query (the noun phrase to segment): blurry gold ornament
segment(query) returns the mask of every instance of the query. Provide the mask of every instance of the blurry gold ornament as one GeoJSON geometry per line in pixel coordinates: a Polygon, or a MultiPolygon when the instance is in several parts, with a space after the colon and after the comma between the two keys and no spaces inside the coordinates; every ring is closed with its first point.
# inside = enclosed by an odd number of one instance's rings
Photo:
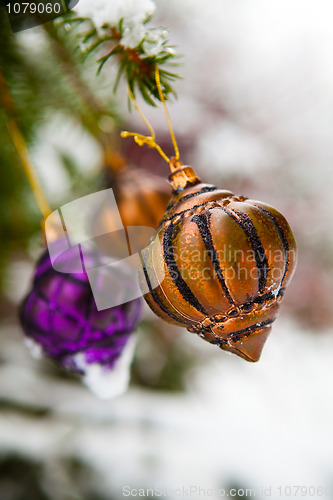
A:
{"type": "Polygon", "coordinates": [[[101,203],[93,215],[90,224],[98,227],[98,231],[101,236],[97,237],[95,241],[104,254],[119,259],[126,258],[133,249],[128,246],[128,231],[135,231],[135,242],[136,248],[141,249],[147,245],[153,229],[157,227],[170,199],[170,188],[164,179],[145,170],[125,165],[116,171],[112,170],[111,175],[111,180],[108,184],[115,196],[116,204],[111,203],[107,196],[103,198],[101,203]],[[114,224],[120,216],[124,229],[119,231],[119,226],[114,224]]]}
{"type": "MultiPolygon", "coordinates": [[[[122,221],[125,226],[148,226],[156,228],[160,221],[164,213],[170,199],[170,187],[167,182],[163,178],[142,169],[130,166],[125,166],[118,171],[111,186],[114,191],[122,221]]],[[[108,213],[104,214],[106,225],[108,218],[108,213]]]]}

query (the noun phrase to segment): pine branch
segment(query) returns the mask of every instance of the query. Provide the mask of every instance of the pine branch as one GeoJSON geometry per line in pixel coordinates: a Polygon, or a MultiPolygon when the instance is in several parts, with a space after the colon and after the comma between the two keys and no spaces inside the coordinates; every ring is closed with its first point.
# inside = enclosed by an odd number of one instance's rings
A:
{"type": "Polygon", "coordinates": [[[139,33],[137,26],[125,26],[123,17],[117,26],[103,25],[100,29],[96,29],[91,20],[73,17],[72,13],[62,21],[76,25],[80,48],[87,56],[96,51],[103,49],[104,53],[98,60],[99,65],[98,74],[110,59],[116,60],[119,66],[119,70],[114,87],[115,92],[121,77],[125,77],[126,81],[134,96],[139,92],[148,104],[155,106],[160,99],[155,79],[155,67],[159,67],[163,96],[167,100],[170,95],[177,96],[172,83],[181,77],[175,72],[169,70],[178,65],[175,61],[179,57],[176,53],[174,47],[169,45],[167,38],[167,30],[152,28],[139,33]],[[82,33],[84,25],[88,28],[82,33]]]}
{"type": "Polygon", "coordinates": [[[8,93],[2,90],[1,94],[0,117],[0,214],[0,232],[2,244],[0,248],[0,291],[5,284],[4,277],[6,273],[6,267],[9,261],[17,251],[22,251],[27,245],[30,238],[40,233],[40,214],[38,208],[34,202],[32,193],[8,130],[8,117],[12,116],[16,121],[21,132],[29,146],[33,143],[39,126],[44,118],[44,109],[40,101],[42,75],[37,71],[28,48],[20,43],[17,37],[13,35],[7,15],[0,15],[1,48],[0,53],[0,70],[10,90],[13,102],[9,102],[8,93]]]}
{"type": "Polygon", "coordinates": [[[71,84],[81,99],[90,109],[94,114],[99,115],[109,114],[109,113],[88,86],[82,76],[76,65],[76,62],[69,50],[65,47],[63,38],[59,33],[54,23],[46,23],[43,27],[51,42],[51,47],[55,55],[59,61],[64,71],[67,75],[71,84]]]}
{"type": "Polygon", "coordinates": [[[82,123],[89,131],[100,143],[104,151],[106,158],[114,145],[114,130],[120,120],[114,106],[106,105],[92,90],[84,77],[82,69],[82,55],[78,57],[76,44],[73,43],[73,37],[70,31],[64,29],[64,26],[58,22],[48,23],[43,26],[44,30],[47,34],[50,43],[51,49],[59,63],[62,70],[72,89],[85,109],[80,114],[80,105],[78,111],[82,123]],[[106,117],[108,120],[108,126],[106,131],[101,128],[101,124],[106,117]]]}

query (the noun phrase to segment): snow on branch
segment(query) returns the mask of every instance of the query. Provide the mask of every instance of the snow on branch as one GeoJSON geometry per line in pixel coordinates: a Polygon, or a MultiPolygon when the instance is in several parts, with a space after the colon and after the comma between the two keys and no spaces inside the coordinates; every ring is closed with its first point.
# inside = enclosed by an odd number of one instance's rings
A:
{"type": "Polygon", "coordinates": [[[101,50],[103,54],[98,61],[100,71],[104,65],[112,56],[116,56],[119,67],[118,74],[114,86],[115,91],[121,77],[124,76],[134,96],[138,90],[146,102],[155,107],[155,101],[160,99],[155,80],[155,66],[159,67],[160,76],[164,98],[167,99],[170,94],[176,95],[171,83],[180,76],[164,67],[168,65],[177,66],[173,60],[177,56],[174,47],[168,43],[168,31],[163,28],[147,28],[147,24],[155,12],[155,5],[152,0],[115,0],[111,2],[106,0],[97,0],[93,2],[89,0],[80,0],[71,16],[65,19],[66,23],[88,24],[89,28],[79,34],[81,38],[80,49],[87,55],[96,50],[101,50]]]}

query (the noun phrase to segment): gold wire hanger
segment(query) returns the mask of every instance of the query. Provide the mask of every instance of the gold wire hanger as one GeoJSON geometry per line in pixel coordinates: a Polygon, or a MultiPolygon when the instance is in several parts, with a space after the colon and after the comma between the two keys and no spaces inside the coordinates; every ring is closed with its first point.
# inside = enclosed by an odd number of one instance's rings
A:
{"type": "Polygon", "coordinates": [[[140,146],[146,144],[148,147],[156,149],[162,158],[171,166],[172,161],[179,162],[179,150],[165,101],[161,84],[159,70],[156,64],[155,69],[155,78],[159,96],[163,106],[169,130],[175,153],[174,159],[169,158],[162,149],[156,142],[156,135],[154,130],[150,123],[137,103],[135,98],[129,86],[128,89],[129,97],[139,115],[149,130],[150,134],[149,136],[133,132],[125,131],[121,132],[121,137],[125,138],[128,137],[133,137],[136,143],[140,146]]]}

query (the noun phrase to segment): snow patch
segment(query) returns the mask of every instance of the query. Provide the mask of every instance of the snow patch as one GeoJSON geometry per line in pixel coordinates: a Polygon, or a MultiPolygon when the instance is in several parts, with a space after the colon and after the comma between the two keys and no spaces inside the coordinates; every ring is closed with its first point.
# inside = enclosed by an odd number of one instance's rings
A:
{"type": "Polygon", "coordinates": [[[113,367],[110,369],[96,363],[92,364],[87,364],[84,352],[74,356],[73,360],[77,367],[84,372],[83,381],[86,386],[100,399],[109,399],[114,398],[124,393],[128,388],[130,377],[130,367],[134,353],[136,342],[136,338],[135,334],[132,334],[127,343],[120,356],[113,367]]]}
{"type": "Polygon", "coordinates": [[[78,4],[75,8],[75,11],[79,16],[91,19],[97,27],[101,27],[106,24],[116,27],[121,19],[124,19],[125,25],[139,25],[145,22],[154,14],[156,6],[152,0],[140,0],[140,3],[136,0],[115,0],[111,1],[103,0],[96,0],[92,3],[91,0],[80,0],[78,4]]]}

